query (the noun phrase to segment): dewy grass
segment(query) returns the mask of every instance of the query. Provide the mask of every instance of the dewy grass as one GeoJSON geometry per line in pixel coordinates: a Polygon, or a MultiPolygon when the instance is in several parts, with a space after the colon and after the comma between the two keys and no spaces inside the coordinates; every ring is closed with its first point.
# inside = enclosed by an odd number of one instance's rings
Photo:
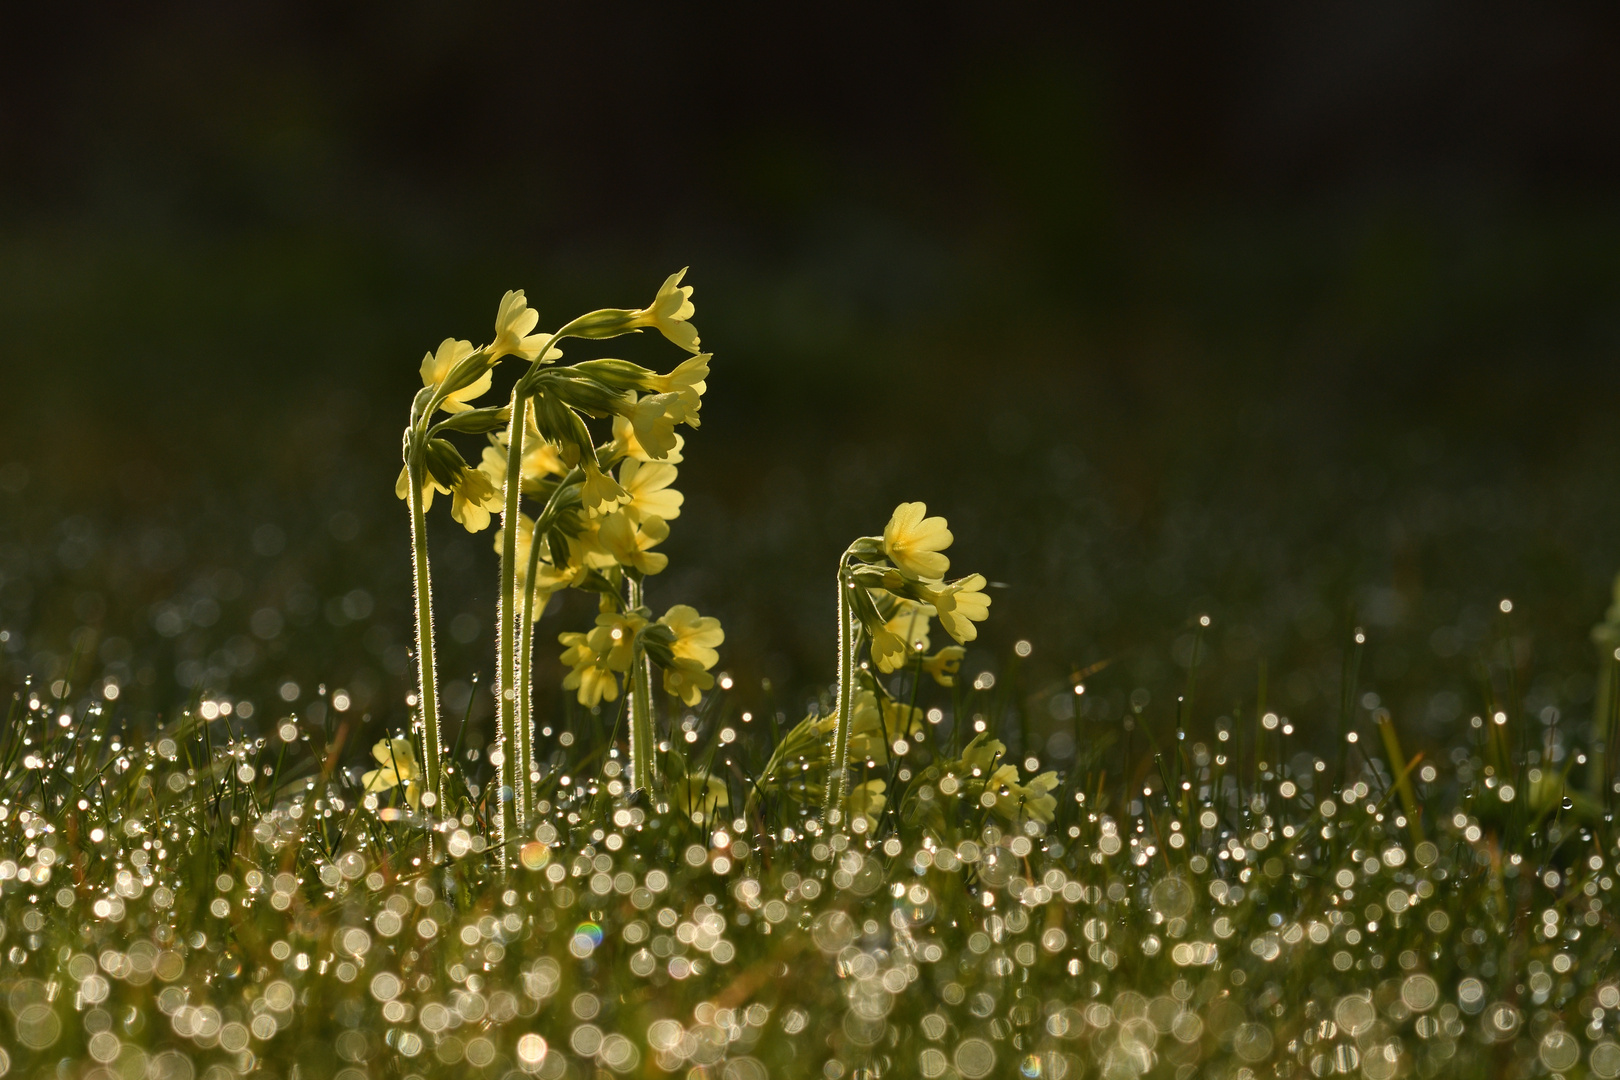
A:
{"type": "Polygon", "coordinates": [[[1614,686],[1589,733],[1544,724],[1493,701],[1446,756],[1408,755],[1387,712],[1365,740],[1346,709],[1331,761],[1308,754],[1291,722],[1257,701],[1251,722],[1189,735],[1193,690],[1157,733],[1139,705],[1120,749],[1081,743],[1067,772],[1042,768],[983,677],[961,686],[958,667],[991,603],[978,574],[946,582],[950,529],[920,503],[901,503],[882,532],[855,540],[836,565],[838,627],[834,705],[786,730],[734,713],[716,667],[720,624],[681,604],[654,618],[646,592],[667,561],[655,548],[679,513],[677,422],[695,427],[709,365],[691,323],[690,289],[675,274],[646,309],[603,309],[541,335],[521,292],[503,299],[492,345],[448,340],[426,358],[404,445],[420,637],[416,730],[363,745],[353,716],[333,709],[317,723],[202,699],[157,728],[133,728],[96,697],[29,689],[10,701],[0,750],[0,1075],[94,1080],[463,1076],[920,1077],[1620,1076],[1620,964],[1615,955],[1614,686]],[[452,495],[452,516],[475,532],[502,513],[497,741],[484,774],[478,747],[446,746],[435,680],[426,515],[433,492],[452,495]],[[594,626],[561,634],[570,698],[603,716],[538,744],[532,724],[530,647],[549,595],[568,586],[598,597],[594,626]],[[558,341],[600,339],[652,327],[691,354],[667,376],[614,359],[559,364],[558,341]],[[527,362],[506,406],[475,406],[505,357],[527,362]],[[489,437],[475,468],[448,437],[489,437]],[[611,438],[595,439],[587,423],[612,419],[611,438]],[[930,651],[935,624],[957,643],[930,651]]]}

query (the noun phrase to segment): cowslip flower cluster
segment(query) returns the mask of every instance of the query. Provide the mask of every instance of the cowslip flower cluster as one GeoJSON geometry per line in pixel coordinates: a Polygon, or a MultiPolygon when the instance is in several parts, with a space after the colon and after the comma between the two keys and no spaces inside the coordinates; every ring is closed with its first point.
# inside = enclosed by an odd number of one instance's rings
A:
{"type": "Polygon", "coordinates": [[[502,835],[523,824],[532,801],[534,727],[531,713],[530,660],[533,625],[561,589],[574,588],[598,595],[600,613],[592,630],[561,635],[568,687],[588,707],[618,698],[622,681],[631,698],[631,783],[640,789],[652,782],[650,666],[661,668],[665,691],[691,706],[714,684],[715,647],[725,640],[718,622],[680,604],[655,619],[643,600],[644,581],[668,567],[668,557],[659,550],[684,499],[674,486],[684,442],[676,427],[698,428],[711,355],[700,351],[691,286],[683,285],[684,270],[667,278],[650,304],[640,309],[601,309],[576,318],[550,334],[534,332],[540,317],[520,290],[503,296],[490,345],[448,338],[421,362],[422,382],[405,436],[405,462],[395,491],[412,505],[417,584],[418,634],[427,806],[436,804],[442,778],[436,683],[432,657],[431,592],[423,517],[436,493],[452,495],[452,517],[472,533],[484,530],[499,513],[495,542],[502,564],[496,653],[502,835]],[[600,340],[652,329],[690,354],[666,374],[620,359],[599,358],[563,365],[559,343],[566,339],[600,340]],[[509,357],[528,362],[506,405],[479,407],[475,402],[492,388],[495,365],[509,357]],[[457,433],[487,436],[479,465],[471,467],[449,437],[457,433]],[[598,441],[590,425],[610,421],[612,436],[598,441]]]}

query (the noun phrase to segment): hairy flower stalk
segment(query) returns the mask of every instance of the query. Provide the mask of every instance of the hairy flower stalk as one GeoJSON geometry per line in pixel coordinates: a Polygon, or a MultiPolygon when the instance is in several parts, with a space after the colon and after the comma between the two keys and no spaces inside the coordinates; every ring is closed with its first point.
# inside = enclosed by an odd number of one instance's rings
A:
{"type": "Polygon", "coordinates": [[[838,659],[836,714],[833,751],[825,803],[827,821],[835,825],[842,821],[847,784],[848,743],[853,719],[854,673],[857,644],[857,628],[850,595],[856,587],[847,574],[853,547],[840,558],[837,577],[838,659]]]}
{"type": "Polygon", "coordinates": [[[415,615],[418,670],[418,699],[425,752],[425,784],[428,794],[433,796],[430,806],[441,804],[443,799],[441,761],[443,747],[439,716],[438,694],[432,620],[432,593],[425,519],[423,467],[418,459],[409,469],[410,480],[411,542],[414,570],[415,615]]]}
{"type": "MultiPolygon", "coordinates": [[[[647,655],[642,637],[638,633],[633,649],[628,677],[630,694],[630,727],[628,772],[632,791],[652,788],[656,773],[655,735],[651,701],[651,661],[647,655]]],[[[644,605],[644,583],[638,576],[627,575],[629,608],[639,611],[644,605]]]]}

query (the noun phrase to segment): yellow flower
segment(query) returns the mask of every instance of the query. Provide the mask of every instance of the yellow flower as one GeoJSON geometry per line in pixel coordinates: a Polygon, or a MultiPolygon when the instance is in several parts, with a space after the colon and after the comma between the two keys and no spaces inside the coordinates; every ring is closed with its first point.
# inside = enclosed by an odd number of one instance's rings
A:
{"type": "Polygon", "coordinates": [[[953,687],[956,683],[956,675],[959,671],[965,652],[963,647],[955,645],[945,647],[924,659],[921,667],[942,687],[953,687]]]}
{"type": "Polygon", "coordinates": [[[485,474],[478,469],[464,468],[453,489],[452,517],[470,532],[478,532],[489,526],[490,512],[502,509],[500,493],[485,474]]]}
{"type": "Polygon", "coordinates": [[[985,733],[980,733],[964,748],[961,763],[962,770],[972,776],[982,777],[991,772],[1006,755],[1006,747],[1001,741],[990,737],[985,733]]]}
{"type": "Polygon", "coordinates": [[[702,693],[712,688],[715,684],[714,676],[695,660],[676,657],[672,665],[664,667],[663,684],[666,692],[678,698],[689,707],[694,707],[700,702],[702,693]]]}
{"type": "Polygon", "coordinates": [[[619,471],[619,484],[630,496],[622,511],[638,523],[649,516],[669,520],[679,516],[684,497],[682,493],[670,487],[678,475],[675,466],[659,462],[645,463],[633,458],[625,461],[619,471]]]}
{"type": "Polygon", "coordinates": [[[662,553],[649,550],[669,537],[669,527],[661,518],[649,516],[637,525],[624,512],[615,512],[603,518],[597,536],[599,542],[619,564],[636,569],[643,574],[657,574],[668,565],[668,557],[662,553]]]}
{"type": "Polygon", "coordinates": [[[613,701],[617,699],[619,691],[617,679],[586,634],[575,632],[566,632],[558,636],[559,643],[566,646],[560,660],[572,669],[563,681],[563,689],[576,690],[579,703],[587,707],[596,707],[602,700],[613,701]]]}
{"type": "MultiPolygon", "coordinates": [[[[544,438],[535,426],[532,409],[526,412],[526,431],[523,447],[521,472],[524,492],[532,495],[539,487],[539,482],[551,476],[562,476],[568,472],[568,466],[563,462],[561,449],[544,438]]],[[[504,488],[507,468],[508,433],[503,431],[496,436],[493,444],[485,447],[479,467],[497,488],[504,488]]]]}
{"type": "Polygon", "coordinates": [[[629,496],[619,484],[608,474],[602,471],[596,461],[594,454],[587,452],[581,459],[585,480],[581,490],[581,505],[590,516],[598,516],[610,513],[618,506],[629,500],[629,496]]]}
{"type": "Polygon", "coordinates": [[[899,598],[895,612],[880,629],[874,629],[871,647],[872,657],[881,672],[890,673],[905,665],[913,656],[923,652],[929,647],[929,618],[933,611],[930,606],[899,598]]]}
{"type": "Polygon", "coordinates": [[[1014,824],[1025,818],[1049,824],[1055,816],[1056,800],[1050,793],[1059,783],[1057,772],[1049,771],[1032,778],[1026,783],[1021,782],[1016,766],[1010,764],[999,767],[991,776],[985,788],[995,796],[994,810],[1014,824]]]}
{"type": "Polygon", "coordinates": [[[668,277],[660,288],[652,305],[631,313],[629,326],[634,327],[654,327],[672,342],[692,353],[698,353],[699,334],[689,321],[696,310],[690,299],[694,287],[679,285],[688,267],[668,277]]]}
{"type": "Polygon", "coordinates": [[[674,792],[675,804],[680,810],[699,823],[711,820],[722,810],[729,810],[729,788],[723,779],[703,772],[689,774],[684,781],[676,783],[674,792]]]}
{"type": "Polygon", "coordinates": [[[709,364],[713,354],[701,353],[682,362],[668,375],[652,375],[648,381],[654,389],[662,393],[676,393],[685,407],[686,416],[684,422],[695,428],[699,426],[698,418],[702,397],[706,390],[706,379],[709,373],[709,364]]]}
{"type": "MultiPolygon", "coordinates": [[[[448,489],[439,484],[437,480],[433,478],[430,471],[424,469],[424,482],[422,492],[422,501],[424,513],[431,509],[435,489],[441,493],[448,493],[448,489]]],[[[402,500],[409,500],[409,466],[403,466],[397,478],[395,492],[397,497],[402,500]]]]}
{"type": "Polygon", "coordinates": [[[943,628],[960,644],[977,638],[977,629],[973,624],[987,619],[991,598],[982,591],[986,583],[982,575],[974,574],[953,582],[934,597],[934,605],[943,628]]]}
{"type": "Polygon", "coordinates": [[[879,825],[878,819],[886,804],[886,782],[880,779],[871,779],[851,788],[848,795],[848,807],[851,829],[857,833],[871,834],[879,825]]]}
{"type": "Polygon", "coordinates": [[[725,641],[724,632],[717,618],[700,616],[696,609],[688,605],[674,605],[658,621],[671,630],[675,638],[669,650],[677,659],[693,661],[705,670],[712,668],[718,661],[716,647],[725,641]]]}
{"type": "MultiPolygon", "coordinates": [[[[490,348],[491,358],[498,359],[508,355],[515,355],[533,361],[550,334],[530,334],[538,320],[538,313],[528,307],[523,289],[505,292],[499,307],[495,324],[495,339],[490,348]]],[[[547,352],[546,360],[553,361],[561,357],[561,351],[554,347],[547,352]]]]}
{"type": "MultiPolygon", "coordinates": [[[[420,370],[424,386],[438,387],[445,382],[457,365],[475,352],[470,341],[445,338],[435,353],[425,353],[420,370]]],[[[478,378],[446,395],[439,408],[452,413],[469,410],[473,407],[470,402],[489,390],[493,371],[487,370],[478,378]]]]}
{"type": "MultiPolygon", "coordinates": [[[[890,746],[894,740],[913,737],[923,730],[924,713],[921,709],[886,700],[880,706],[874,694],[866,689],[856,695],[853,719],[847,746],[850,761],[867,761],[880,766],[888,763],[890,746]]],[[[836,712],[820,720],[818,727],[824,739],[830,741],[835,738],[837,718],[836,712]]]]}
{"type": "Polygon", "coordinates": [[[410,740],[404,738],[383,739],[374,745],[372,752],[381,767],[364,773],[362,777],[362,789],[369,793],[381,792],[403,785],[406,801],[414,809],[419,806],[421,794],[421,772],[415,760],[413,745],[410,740]]]}
{"type": "Polygon", "coordinates": [[[648,462],[656,460],[666,464],[679,464],[683,459],[681,452],[684,446],[684,437],[678,433],[674,433],[674,445],[664,457],[654,459],[640,443],[628,418],[616,415],[613,420],[614,441],[611,452],[615,458],[626,457],[648,462]]]}
{"type": "Polygon", "coordinates": [[[897,569],[907,577],[918,580],[940,580],[949,568],[949,558],[939,553],[952,544],[953,537],[943,517],[925,517],[926,503],[912,502],[898,505],[884,530],[883,543],[884,552],[897,569]]]}
{"type": "Polygon", "coordinates": [[[605,611],[599,614],[596,620],[596,629],[591,632],[590,639],[602,663],[611,670],[617,672],[629,672],[634,654],[634,643],[636,635],[647,625],[647,619],[630,612],[605,611]]]}
{"type": "Polygon", "coordinates": [[[676,447],[675,425],[685,418],[685,407],[678,395],[670,393],[647,395],[637,399],[633,392],[625,392],[623,414],[628,418],[637,443],[651,459],[663,461],[676,447]]]}

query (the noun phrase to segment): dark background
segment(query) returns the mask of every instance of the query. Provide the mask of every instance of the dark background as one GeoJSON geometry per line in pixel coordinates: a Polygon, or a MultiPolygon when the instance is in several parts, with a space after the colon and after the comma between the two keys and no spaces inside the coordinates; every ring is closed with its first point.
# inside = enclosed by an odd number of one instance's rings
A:
{"type": "MultiPolygon", "coordinates": [[[[1620,562],[1616,355],[1620,331],[1620,23],[1608,4],[973,5],[284,4],[6,5],[0,25],[0,681],[25,679],[120,679],[129,716],[173,710],[192,688],[271,703],[282,681],[344,687],[379,724],[403,724],[409,612],[405,511],[391,493],[420,354],[448,335],[485,341],[502,290],[523,287],[548,327],[592,306],[644,304],[666,273],[689,263],[703,342],[717,353],[701,430],[689,435],[669,571],[649,589],[655,606],[687,599],[724,619],[738,705],[797,711],[833,673],[830,569],[850,537],[879,530],[896,501],[922,498],[957,531],[954,566],[1004,583],[967,672],[1002,671],[998,701],[1022,708],[1037,733],[1067,729],[1072,673],[1106,659],[1085,700],[1092,723],[1115,724],[1131,692],[1164,724],[1192,657],[1195,616],[1211,615],[1193,717],[1253,708],[1260,659],[1269,660],[1268,700],[1309,733],[1336,718],[1351,628],[1368,630],[1357,702],[1389,705],[1415,740],[1449,737],[1496,692],[1537,715],[1584,717],[1597,656],[1588,638],[1620,562]],[[1034,654],[1011,672],[1015,640],[1034,654]]],[[[467,537],[436,507],[439,621],[453,705],[492,664],[492,534],[467,537]]],[[[550,636],[589,617],[572,606],[542,624],[543,686],[555,679],[550,636]]],[[[601,352],[673,364],[674,348],[639,339],[601,352]]]]}

